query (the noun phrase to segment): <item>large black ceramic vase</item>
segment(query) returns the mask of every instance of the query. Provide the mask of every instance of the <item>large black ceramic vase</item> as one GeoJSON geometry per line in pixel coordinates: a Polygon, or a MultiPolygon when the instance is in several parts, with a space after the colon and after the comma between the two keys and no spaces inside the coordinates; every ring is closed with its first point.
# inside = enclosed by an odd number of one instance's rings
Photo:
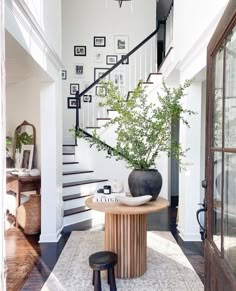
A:
{"type": "Polygon", "coordinates": [[[128,182],[131,194],[135,197],[140,196],[147,195],[151,195],[152,197],[151,201],[152,201],[156,200],[161,190],[162,184],[162,177],[158,170],[152,169],[148,170],[133,170],[130,174],[128,178],[128,182]]]}

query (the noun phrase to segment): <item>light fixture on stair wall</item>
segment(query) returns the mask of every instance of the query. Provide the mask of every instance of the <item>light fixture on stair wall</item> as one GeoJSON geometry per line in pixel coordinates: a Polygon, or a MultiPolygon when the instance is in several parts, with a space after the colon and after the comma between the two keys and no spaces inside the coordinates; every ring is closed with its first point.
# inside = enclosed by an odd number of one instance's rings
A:
{"type": "Polygon", "coordinates": [[[133,1],[131,0],[114,0],[119,2],[119,7],[121,7],[123,2],[129,1],[133,1]]]}

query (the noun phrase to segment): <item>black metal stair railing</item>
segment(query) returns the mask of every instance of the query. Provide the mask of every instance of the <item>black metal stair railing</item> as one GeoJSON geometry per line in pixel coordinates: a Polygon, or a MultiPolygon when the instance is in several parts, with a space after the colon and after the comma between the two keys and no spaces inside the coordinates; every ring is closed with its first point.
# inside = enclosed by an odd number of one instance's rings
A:
{"type": "MultiPolygon", "coordinates": [[[[79,110],[82,103],[81,97],[85,95],[87,93],[91,91],[100,81],[104,79],[108,76],[124,63],[125,61],[130,59],[131,55],[132,56],[143,48],[146,43],[157,35],[159,28],[161,24],[161,21],[160,21],[157,28],[149,35],[142,41],[130,51],[125,55],[115,64],[110,68],[103,74],[93,82],[85,89],[80,93],[76,91],[76,108],[77,106],[76,113],[76,124],[75,128],[78,129],[82,127],[80,123],[80,117],[79,110]]],[[[140,77],[141,75],[141,71],[145,70],[146,63],[143,62],[143,66],[142,69],[140,65],[135,64],[142,61],[142,57],[143,59],[145,57],[140,54],[136,57],[135,62],[132,69],[135,71],[140,71],[140,77]],[[137,61],[138,58],[138,62],[137,61]]],[[[153,58],[155,61],[154,60],[155,69],[152,73],[156,71],[156,43],[154,43],[155,45],[155,49],[152,48],[152,60],[149,61],[153,63],[153,58]]],[[[147,54],[150,58],[150,52],[146,52],[146,56],[147,54]]],[[[137,78],[138,79],[134,81],[136,82],[143,78],[137,78]]],[[[137,83],[133,85],[135,87],[137,83]]],[[[148,74],[151,72],[151,71],[150,70],[148,74]]],[[[128,90],[126,93],[128,94],[128,90]]]]}

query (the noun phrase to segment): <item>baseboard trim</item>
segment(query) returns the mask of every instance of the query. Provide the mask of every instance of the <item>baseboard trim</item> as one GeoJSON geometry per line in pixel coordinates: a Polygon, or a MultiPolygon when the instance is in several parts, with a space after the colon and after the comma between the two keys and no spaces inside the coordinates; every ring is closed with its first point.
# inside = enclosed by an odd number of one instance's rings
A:
{"type": "Polygon", "coordinates": [[[43,234],[40,235],[39,243],[51,243],[58,242],[60,240],[61,236],[61,228],[57,233],[53,233],[43,234]]]}
{"type": "Polygon", "coordinates": [[[202,241],[201,238],[200,232],[198,233],[184,233],[184,232],[180,226],[178,224],[177,229],[179,231],[179,235],[182,239],[184,241],[202,241]]]}

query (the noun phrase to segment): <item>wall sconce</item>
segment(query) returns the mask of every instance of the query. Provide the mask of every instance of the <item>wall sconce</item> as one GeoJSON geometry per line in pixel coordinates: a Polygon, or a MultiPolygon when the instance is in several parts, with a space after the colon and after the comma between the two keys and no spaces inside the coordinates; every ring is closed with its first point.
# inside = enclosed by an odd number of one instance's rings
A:
{"type": "Polygon", "coordinates": [[[133,1],[131,0],[114,0],[119,2],[119,7],[121,7],[123,2],[129,1],[133,1]]]}

